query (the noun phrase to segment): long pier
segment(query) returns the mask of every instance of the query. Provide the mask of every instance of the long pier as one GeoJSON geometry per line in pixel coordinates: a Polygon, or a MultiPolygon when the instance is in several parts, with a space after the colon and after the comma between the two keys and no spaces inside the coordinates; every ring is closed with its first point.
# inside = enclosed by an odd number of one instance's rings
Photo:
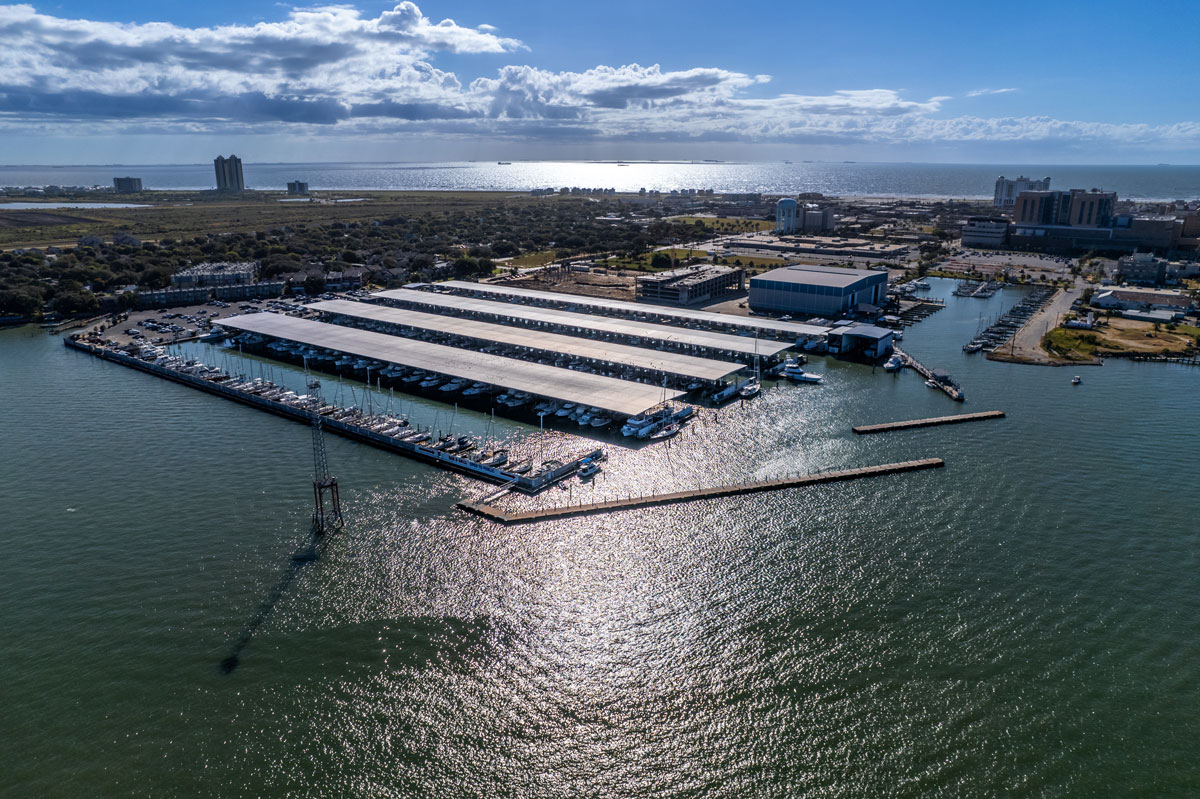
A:
{"type": "MultiPolygon", "coordinates": [[[[329,432],[488,482],[503,484],[506,489],[515,488],[527,494],[534,494],[575,473],[584,458],[600,458],[603,450],[595,449],[566,461],[551,471],[536,475],[519,475],[507,470],[506,466],[488,466],[465,457],[439,450],[425,444],[408,442],[382,434],[352,423],[330,418],[322,418],[322,427],[329,432]]],[[[119,364],[249,406],[303,424],[312,424],[312,411],[272,400],[198,377],[149,363],[124,353],[78,341],[72,338],[64,338],[64,345],[110,362],[119,364]]]]}
{"type": "Polygon", "coordinates": [[[894,352],[900,356],[905,365],[911,368],[927,380],[932,380],[940,390],[956,401],[961,402],[965,400],[965,392],[956,384],[952,382],[944,382],[934,377],[933,371],[900,348],[893,346],[894,352]]]}
{"type": "Polygon", "coordinates": [[[851,480],[944,467],[944,461],[939,458],[925,459],[836,471],[795,476],[662,494],[620,498],[612,500],[523,511],[507,511],[487,503],[462,500],[455,505],[461,509],[507,525],[602,513],[634,508],[665,505],[711,498],[741,495],[788,488],[851,480]]]}
{"type": "Polygon", "coordinates": [[[917,428],[945,425],[1005,417],[1005,412],[998,410],[989,411],[912,420],[857,426],[852,428],[855,434],[870,434],[917,428]]]}

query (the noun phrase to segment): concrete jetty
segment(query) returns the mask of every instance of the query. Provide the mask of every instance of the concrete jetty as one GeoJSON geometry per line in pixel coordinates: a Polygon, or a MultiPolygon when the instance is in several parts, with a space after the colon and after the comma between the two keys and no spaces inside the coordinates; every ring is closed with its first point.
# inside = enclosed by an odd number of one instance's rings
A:
{"type": "Polygon", "coordinates": [[[635,508],[672,504],[711,498],[748,494],[795,487],[845,481],[943,467],[945,462],[938,457],[852,469],[794,476],[662,494],[620,498],[606,501],[554,507],[525,511],[507,511],[486,503],[463,500],[457,503],[458,508],[504,524],[526,523],[635,508]]]}
{"type": "Polygon", "coordinates": [[[1005,412],[998,410],[989,411],[894,422],[856,426],[852,428],[855,434],[870,434],[900,430],[953,424],[1005,417],[1005,412]]]}

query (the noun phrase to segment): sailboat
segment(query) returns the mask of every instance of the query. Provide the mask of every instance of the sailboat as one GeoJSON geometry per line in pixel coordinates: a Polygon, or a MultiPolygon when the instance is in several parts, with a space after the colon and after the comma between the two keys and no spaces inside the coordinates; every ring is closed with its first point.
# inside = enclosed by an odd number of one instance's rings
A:
{"type": "Polygon", "coordinates": [[[758,342],[758,336],[756,331],[755,340],[755,353],[754,357],[755,371],[754,376],[739,387],[738,392],[742,400],[750,399],[758,395],[761,389],[761,373],[759,363],[758,350],[757,346],[758,342]]]}

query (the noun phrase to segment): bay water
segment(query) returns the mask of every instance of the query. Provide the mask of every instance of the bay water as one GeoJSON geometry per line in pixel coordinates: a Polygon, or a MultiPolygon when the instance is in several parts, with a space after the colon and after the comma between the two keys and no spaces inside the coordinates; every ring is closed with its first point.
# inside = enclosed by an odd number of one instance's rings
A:
{"type": "MultiPolygon", "coordinates": [[[[1012,287],[987,300],[951,297],[952,282],[930,281],[949,306],[905,333],[904,348],[930,366],[948,368],[968,392],[960,407],[915,376],[817,357],[809,368],[826,376],[823,386],[770,384],[754,402],[708,410],[672,444],[629,449],[620,437],[604,439],[611,457],[597,481],[507,503],[534,506],[928,457],[946,459],[941,470],[505,528],[453,509],[456,499],[488,493],[479,483],[330,435],[326,442],[347,514],[346,528],[314,546],[309,534],[311,449],[309,428],[77,353],[35,327],[0,330],[0,504],[8,518],[0,567],[0,794],[15,796],[784,796],[1193,795],[1200,790],[1200,580],[1198,384],[1195,367],[1119,362],[1068,370],[991,362],[960,352],[979,326],[1021,297],[1012,287]],[[856,438],[851,425],[1000,408],[1001,420],[856,438]]],[[[424,424],[488,434],[519,452],[569,451],[588,442],[559,433],[326,379],[325,392],[402,409],[424,424]]],[[[298,371],[197,343],[188,352],[300,386],[298,371]]]]}

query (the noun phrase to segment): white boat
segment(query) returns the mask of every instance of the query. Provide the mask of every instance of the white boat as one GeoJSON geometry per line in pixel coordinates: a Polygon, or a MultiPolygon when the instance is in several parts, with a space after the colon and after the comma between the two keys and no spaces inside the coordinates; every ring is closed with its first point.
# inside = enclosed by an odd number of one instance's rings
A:
{"type": "Polygon", "coordinates": [[[788,379],[799,382],[814,383],[821,383],[824,378],[820,375],[804,371],[800,366],[790,366],[784,371],[783,376],[788,379]]]}
{"type": "Polygon", "coordinates": [[[1072,385],[1077,385],[1081,383],[1083,379],[1078,375],[1074,375],[1071,381],[1072,385]]]}
{"type": "Polygon", "coordinates": [[[667,423],[658,430],[650,435],[650,439],[663,439],[671,437],[675,435],[679,432],[680,428],[678,424],[672,421],[667,423]]]}
{"type": "Polygon", "coordinates": [[[554,413],[558,417],[567,417],[571,415],[575,408],[575,403],[567,402],[554,413]]]}
{"type": "Polygon", "coordinates": [[[893,354],[885,363],[883,368],[887,371],[892,372],[897,371],[903,367],[903,361],[898,354],[893,354]]]}
{"type": "Polygon", "coordinates": [[[750,399],[756,396],[760,393],[761,387],[757,378],[753,378],[739,386],[738,393],[741,399],[750,399]]]}
{"type": "Polygon", "coordinates": [[[598,462],[590,458],[585,458],[581,463],[578,473],[581,480],[589,480],[602,470],[598,462]]]}
{"type": "Polygon", "coordinates": [[[598,415],[591,417],[590,426],[594,428],[602,428],[612,423],[612,419],[610,417],[602,415],[598,415]]]}

